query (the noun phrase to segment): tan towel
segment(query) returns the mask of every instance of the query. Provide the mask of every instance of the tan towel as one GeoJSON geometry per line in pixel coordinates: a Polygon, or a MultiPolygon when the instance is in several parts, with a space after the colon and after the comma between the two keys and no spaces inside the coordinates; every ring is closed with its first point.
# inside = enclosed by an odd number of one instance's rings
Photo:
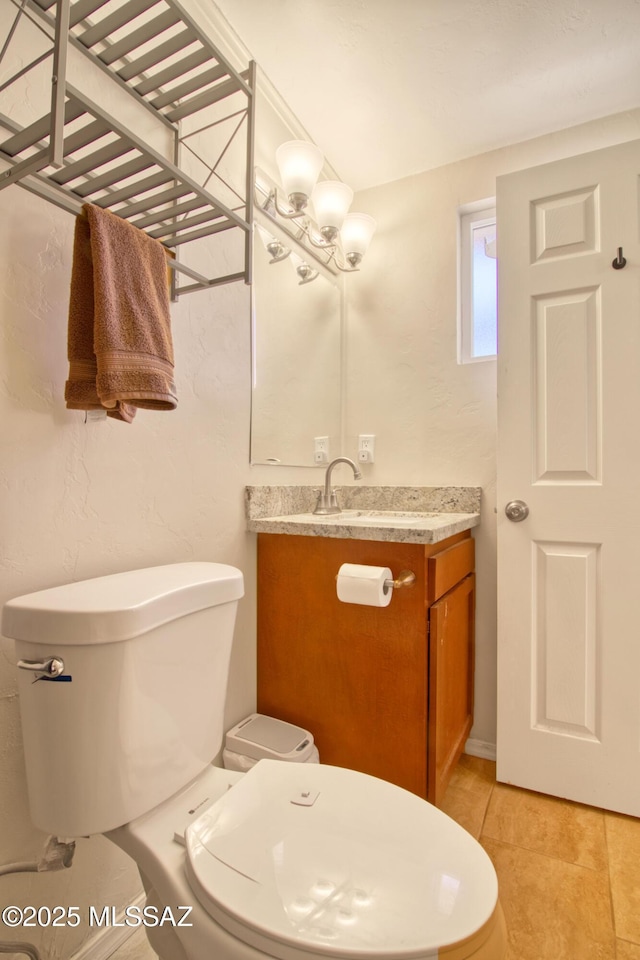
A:
{"type": "Polygon", "coordinates": [[[68,335],[69,378],[65,387],[66,406],[71,409],[107,409],[109,416],[131,422],[138,407],[162,410],[174,409],[178,403],[173,376],[173,358],[165,250],[160,243],[111,212],[86,203],[76,222],[70,296],[68,335]]]}

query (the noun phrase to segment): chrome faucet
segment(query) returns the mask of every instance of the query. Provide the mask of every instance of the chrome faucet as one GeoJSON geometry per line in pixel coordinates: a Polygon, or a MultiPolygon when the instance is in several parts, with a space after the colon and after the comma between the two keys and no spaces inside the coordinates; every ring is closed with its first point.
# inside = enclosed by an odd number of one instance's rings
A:
{"type": "Polygon", "coordinates": [[[354,461],[345,457],[338,457],[331,461],[327,466],[325,478],[324,491],[319,492],[316,506],[313,512],[320,515],[338,514],[342,512],[337,500],[337,496],[336,491],[331,489],[331,476],[333,468],[340,463],[346,463],[350,465],[353,471],[354,479],[361,479],[362,475],[354,461]]]}

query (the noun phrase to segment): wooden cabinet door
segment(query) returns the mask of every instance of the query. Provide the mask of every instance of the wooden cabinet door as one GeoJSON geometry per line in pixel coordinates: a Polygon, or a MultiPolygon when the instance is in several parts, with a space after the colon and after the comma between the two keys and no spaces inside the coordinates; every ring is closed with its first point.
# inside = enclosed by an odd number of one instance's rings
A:
{"type": "Polygon", "coordinates": [[[470,574],[432,605],[429,612],[429,774],[429,801],[439,805],[454,767],[458,760],[470,731],[473,719],[474,630],[475,575],[470,574]]]}
{"type": "Polygon", "coordinates": [[[427,718],[426,563],[424,546],[415,544],[260,534],[258,542],[258,710],[312,731],[323,762],[364,772],[391,781],[421,796],[427,797],[427,718]],[[415,586],[396,590],[388,607],[380,608],[339,602],[336,592],[336,576],[342,562],[389,566],[395,575],[406,568],[415,572],[415,586]]]}

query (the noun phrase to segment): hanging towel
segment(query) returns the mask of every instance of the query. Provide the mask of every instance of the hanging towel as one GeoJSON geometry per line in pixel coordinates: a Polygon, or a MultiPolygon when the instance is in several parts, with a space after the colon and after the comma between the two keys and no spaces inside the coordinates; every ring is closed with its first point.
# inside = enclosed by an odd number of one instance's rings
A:
{"type": "Polygon", "coordinates": [[[138,407],[160,410],[174,409],[178,404],[173,376],[173,346],[171,337],[166,255],[162,244],[111,212],[91,204],[85,204],[76,220],[69,311],[68,340],[69,376],[65,388],[66,406],[71,409],[106,409],[109,416],[131,423],[138,407]]]}

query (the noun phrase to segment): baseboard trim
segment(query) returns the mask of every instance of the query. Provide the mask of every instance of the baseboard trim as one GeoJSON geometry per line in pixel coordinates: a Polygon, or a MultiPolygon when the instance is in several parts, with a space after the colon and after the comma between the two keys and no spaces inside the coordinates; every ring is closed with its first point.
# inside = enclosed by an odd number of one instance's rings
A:
{"type": "Polygon", "coordinates": [[[485,741],[469,738],[466,742],[464,749],[464,753],[476,757],[496,761],[497,752],[496,749],[496,744],[485,741]]]}
{"type": "MultiPolygon", "coordinates": [[[[106,960],[122,946],[138,929],[134,926],[114,926],[102,928],[95,936],[88,940],[72,955],[71,960],[106,960]]],[[[143,906],[146,902],[146,896],[144,890],[138,897],[131,901],[131,906],[143,906]]],[[[124,919],[124,908],[117,916],[118,923],[124,919]]]]}

